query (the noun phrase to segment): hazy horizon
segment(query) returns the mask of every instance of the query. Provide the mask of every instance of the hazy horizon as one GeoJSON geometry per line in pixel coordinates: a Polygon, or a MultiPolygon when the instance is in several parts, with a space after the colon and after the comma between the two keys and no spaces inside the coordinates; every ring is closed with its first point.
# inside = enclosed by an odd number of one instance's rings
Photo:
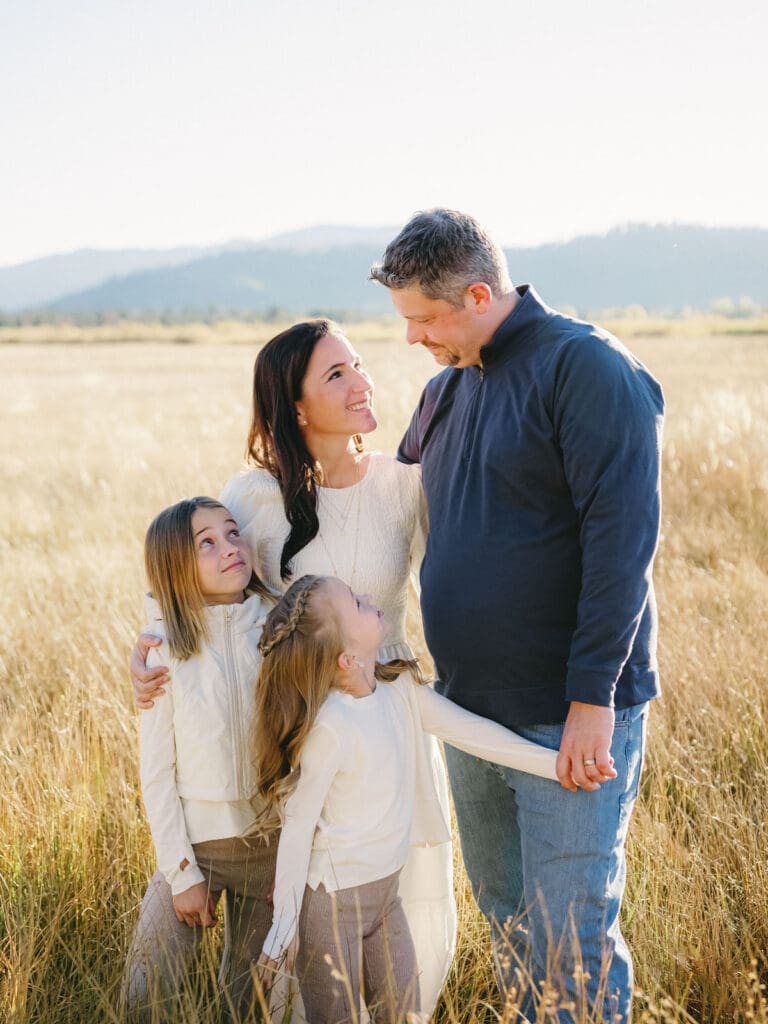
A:
{"type": "MultiPolygon", "coordinates": [[[[279,240],[291,234],[323,228],[342,230],[352,228],[364,230],[369,229],[373,232],[391,228],[393,232],[397,231],[398,225],[361,224],[357,225],[316,223],[289,229],[259,238],[228,238],[211,241],[193,242],[176,245],[172,244],[119,246],[82,246],[76,249],[52,251],[22,260],[6,263],[0,262],[0,270],[50,258],[63,257],[88,252],[116,253],[128,250],[154,252],[172,251],[179,249],[193,249],[202,251],[231,246],[263,246],[272,239],[279,240]]],[[[549,245],[563,245],[581,238],[591,237],[604,238],[613,233],[640,227],[657,228],[700,228],[766,231],[768,226],[755,223],[739,224],[696,224],[679,221],[671,221],[666,223],[636,222],[619,223],[600,231],[587,231],[567,237],[546,239],[527,245],[520,243],[509,243],[500,238],[501,245],[506,249],[533,248],[549,245]]]]}
{"type": "Polygon", "coordinates": [[[0,11],[0,89],[8,101],[0,116],[5,160],[0,165],[0,196],[3,202],[0,266],[82,249],[172,248],[266,237],[316,224],[401,225],[416,210],[444,204],[474,213],[506,247],[563,241],[633,223],[768,227],[768,145],[761,124],[768,74],[762,43],[768,35],[768,5],[738,0],[725,7],[708,0],[649,0],[640,6],[595,0],[588,11],[565,0],[541,0],[534,10],[510,0],[479,0],[470,10],[460,0],[447,0],[437,9],[422,0],[394,0],[384,9],[342,0],[297,0],[278,8],[258,0],[119,3],[115,0],[87,0],[67,9],[51,0],[32,0],[0,11]]]}

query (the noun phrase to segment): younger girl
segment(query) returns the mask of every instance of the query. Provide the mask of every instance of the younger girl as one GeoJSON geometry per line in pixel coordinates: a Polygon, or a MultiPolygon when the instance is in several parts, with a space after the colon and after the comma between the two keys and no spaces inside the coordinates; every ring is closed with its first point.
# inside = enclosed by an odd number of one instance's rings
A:
{"type": "Polygon", "coordinates": [[[195,497],[162,511],[149,527],[145,544],[146,571],[153,598],[149,600],[150,629],[163,635],[163,643],[151,656],[170,668],[169,696],[142,714],[140,766],[142,793],[159,863],[145,896],[129,955],[125,983],[126,1002],[142,1019],[151,1020],[151,1006],[160,992],[172,1007],[204,927],[216,923],[216,905],[222,890],[226,890],[228,965],[225,975],[225,1002],[240,1017],[252,1001],[251,963],[257,958],[270,925],[271,911],[267,899],[274,878],[275,846],[255,838],[240,838],[255,820],[248,742],[252,722],[253,688],[260,662],[258,643],[264,618],[274,600],[253,571],[249,549],[228,509],[209,497],[195,497]]]}
{"type": "Polygon", "coordinates": [[[416,681],[411,673],[376,664],[376,653],[387,628],[380,611],[334,577],[305,576],[295,583],[268,616],[260,644],[264,659],[257,684],[255,742],[259,794],[267,802],[256,823],[263,833],[283,822],[278,849],[273,921],[260,962],[265,981],[284,959],[290,968],[298,940],[296,971],[309,1024],[339,1024],[357,1019],[361,995],[376,1023],[398,1021],[419,1010],[418,972],[411,938],[398,895],[398,877],[411,844],[445,843],[449,833],[421,737],[425,730],[479,757],[556,780],[556,753],[522,739],[501,726],[466,711],[416,681]]]}

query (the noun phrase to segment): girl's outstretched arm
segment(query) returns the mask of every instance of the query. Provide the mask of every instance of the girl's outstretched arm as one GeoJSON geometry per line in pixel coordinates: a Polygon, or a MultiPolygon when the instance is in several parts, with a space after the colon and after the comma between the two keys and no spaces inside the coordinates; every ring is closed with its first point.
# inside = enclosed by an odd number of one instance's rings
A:
{"type": "Polygon", "coordinates": [[[423,729],[456,747],[482,759],[557,781],[556,765],[557,753],[522,737],[499,724],[468,711],[434,691],[430,686],[417,685],[411,678],[401,677],[415,700],[423,729]]]}

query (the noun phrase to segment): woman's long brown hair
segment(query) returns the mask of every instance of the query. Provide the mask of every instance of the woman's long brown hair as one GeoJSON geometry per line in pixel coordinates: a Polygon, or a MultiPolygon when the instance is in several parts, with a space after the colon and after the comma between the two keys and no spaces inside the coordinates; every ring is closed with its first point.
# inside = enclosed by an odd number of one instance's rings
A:
{"type": "Polygon", "coordinates": [[[247,458],[256,465],[267,470],[276,480],[281,490],[286,517],[290,525],[290,532],[281,552],[280,573],[283,581],[291,577],[290,559],[317,535],[319,528],[315,471],[315,461],[308,449],[298,422],[295,403],[301,399],[303,383],[309,361],[316,345],[322,338],[339,330],[334,323],[326,319],[317,319],[296,324],[272,338],[259,352],[254,367],[251,423],[247,443],[247,458]]]}

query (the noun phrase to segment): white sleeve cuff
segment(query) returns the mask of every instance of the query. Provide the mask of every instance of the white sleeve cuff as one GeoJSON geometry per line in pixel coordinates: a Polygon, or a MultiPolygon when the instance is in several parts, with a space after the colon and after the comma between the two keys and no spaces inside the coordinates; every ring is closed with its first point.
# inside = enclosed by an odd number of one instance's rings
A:
{"type": "Polygon", "coordinates": [[[172,895],[178,895],[195,885],[201,882],[206,882],[206,878],[196,863],[192,862],[183,870],[177,868],[175,871],[166,874],[166,879],[171,887],[172,895]]]}

